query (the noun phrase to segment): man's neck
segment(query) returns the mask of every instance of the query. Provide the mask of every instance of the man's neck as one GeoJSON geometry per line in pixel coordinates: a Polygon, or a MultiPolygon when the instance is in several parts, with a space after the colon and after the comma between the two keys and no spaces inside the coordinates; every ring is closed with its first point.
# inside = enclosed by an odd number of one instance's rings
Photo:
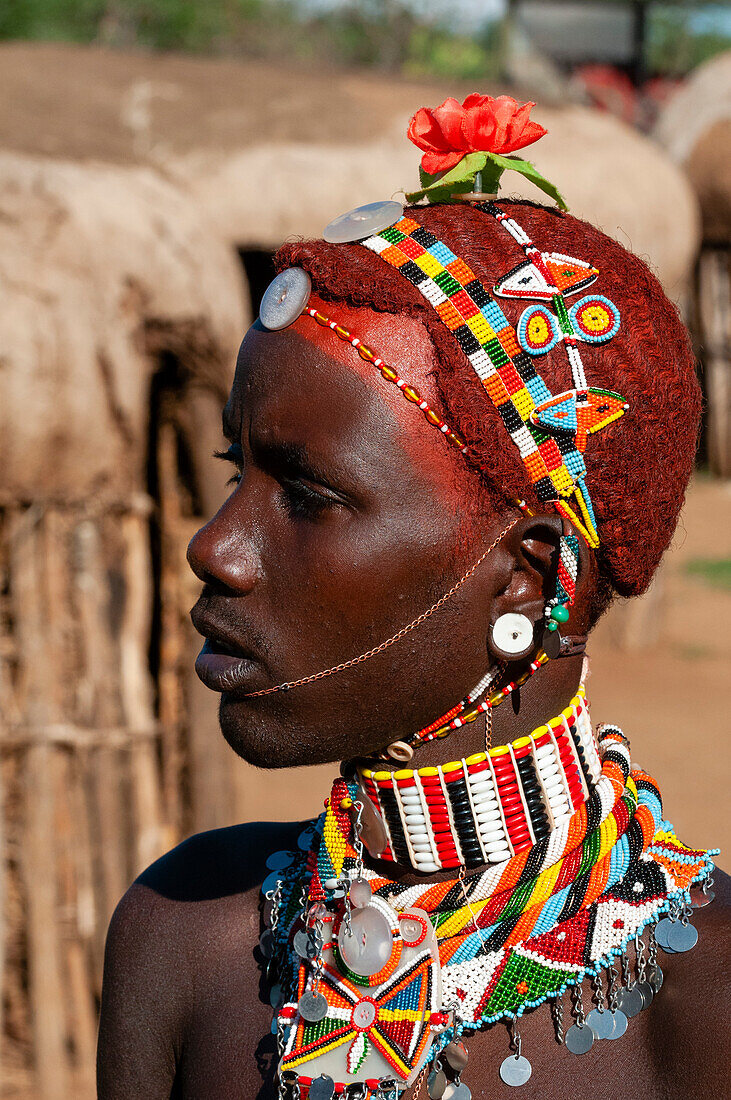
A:
{"type": "MultiPolygon", "coordinates": [[[[580,682],[583,658],[579,655],[548,662],[523,684],[492,709],[491,747],[508,743],[526,735],[558,714],[574,696],[580,682]]],[[[462,726],[443,739],[435,739],[416,748],[411,762],[407,765],[393,761],[384,762],[378,766],[396,770],[405,766],[416,768],[439,765],[483,751],[485,747],[485,718],[483,714],[476,722],[462,726]]]]}

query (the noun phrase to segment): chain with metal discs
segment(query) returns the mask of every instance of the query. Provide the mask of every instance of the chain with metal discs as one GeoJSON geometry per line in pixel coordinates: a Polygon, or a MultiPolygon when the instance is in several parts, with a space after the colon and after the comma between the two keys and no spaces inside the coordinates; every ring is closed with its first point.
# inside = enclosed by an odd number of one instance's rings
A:
{"type": "Polygon", "coordinates": [[[510,1026],[511,1033],[510,1046],[513,1053],[507,1056],[500,1065],[499,1073],[503,1082],[509,1086],[518,1087],[526,1083],[532,1074],[532,1066],[530,1062],[522,1053],[522,1039],[517,1028],[517,1021],[514,1016],[510,1026]]]}
{"type": "Polygon", "coordinates": [[[442,1100],[447,1087],[448,1082],[446,1074],[438,1057],[434,1062],[434,1067],[430,1073],[427,1080],[427,1092],[430,1100],[442,1100]]]}
{"type": "Polygon", "coordinates": [[[587,1023],[594,1033],[596,1040],[608,1039],[613,1029],[613,1019],[611,1013],[604,1006],[604,994],[601,976],[598,972],[592,978],[592,999],[595,1007],[587,1014],[587,1023]]]}
{"type": "Polygon", "coordinates": [[[610,1040],[615,1040],[623,1036],[627,1029],[628,1023],[627,1018],[622,1010],[618,1007],[618,972],[612,963],[607,969],[609,979],[609,984],[607,996],[607,1001],[609,1010],[612,1016],[613,1023],[612,1032],[606,1037],[610,1040]]]}
{"type": "Polygon", "coordinates": [[[564,1042],[567,1048],[572,1054],[579,1055],[586,1054],[591,1048],[594,1042],[595,1036],[593,1031],[586,1021],[583,1010],[581,987],[580,983],[572,987],[571,993],[572,1001],[572,1006],[575,1022],[566,1033],[564,1042]]]}
{"type": "Polygon", "coordinates": [[[618,1008],[629,1018],[636,1016],[644,1006],[642,995],[631,975],[628,956],[623,952],[621,963],[624,987],[618,992],[618,1008]]]}
{"type": "Polygon", "coordinates": [[[635,933],[635,944],[637,979],[637,988],[641,995],[643,1002],[643,1008],[648,1008],[654,999],[654,992],[649,982],[648,978],[647,963],[645,957],[645,945],[641,932],[635,933]]]}

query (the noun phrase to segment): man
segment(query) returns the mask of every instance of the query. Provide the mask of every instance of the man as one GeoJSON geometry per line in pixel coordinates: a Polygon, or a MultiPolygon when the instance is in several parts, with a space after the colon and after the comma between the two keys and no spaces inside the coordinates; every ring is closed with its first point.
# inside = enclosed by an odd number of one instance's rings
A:
{"type": "MultiPolygon", "coordinates": [[[[189,562],[205,587],[191,615],[206,643],[196,666],[203,681],[221,694],[220,727],[236,754],[263,768],[352,760],[315,835],[305,871],[301,823],[248,824],[192,837],[147,870],[119,903],[108,940],[99,1057],[100,1097],[220,1097],[334,1095],[423,1095],[428,1059],[430,1096],[479,1096],[511,1094],[498,1072],[508,1051],[504,1027],[494,1025],[494,977],[537,940],[537,902],[525,935],[486,915],[491,901],[476,886],[537,855],[592,811],[594,733],[572,733],[581,769],[563,761],[541,772],[542,742],[570,706],[585,717],[580,686],[585,637],[613,596],[645,589],[673,533],[692,463],[699,403],[692,359],[679,318],[644,264],[592,227],[543,207],[502,201],[499,205],[414,207],[362,243],[286,245],[276,259],[286,278],[243,341],[223,421],[234,484],[230,497],[189,546],[189,562]],[[398,951],[411,946],[396,897],[413,887],[439,938],[439,952],[421,963],[454,1001],[421,1010],[408,1057],[379,1001],[393,974],[345,966],[349,922],[374,906],[353,892],[355,879],[392,918],[398,951]],[[473,373],[470,344],[402,271],[405,255],[446,255],[458,256],[468,296],[494,286],[510,331],[518,381],[512,391],[520,423],[506,416],[504,393],[473,373]],[[594,298],[541,356],[538,376],[550,397],[541,402],[524,349],[553,323],[551,313],[520,322],[526,301],[511,300],[510,288],[549,256],[578,260],[549,299],[559,312],[573,284],[601,279],[601,302],[618,314],[605,341],[593,341],[594,298]],[[354,1038],[319,1062],[305,1040],[322,1019],[305,1000],[324,996],[328,1020],[340,990],[358,991],[372,989],[355,1004],[381,1017],[381,1037],[354,1012],[354,1038]],[[303,911],[292,918],[272,887],[282,990],[259,949],[261,883],[291,875],[280,853],[300,853],[303,911]],[[427,896],[451,888],[474,990],[453,980],[449,942],[427,896]],[[498,808],[480,815],[475,783],[461,809],[445,783],[451,767],[468,784],[472,759],[494,777],[498,808]],[[539,471],[513,443],[528,423],[533,441],[559,440],[539,471]],[[422,837],[427,782],[438,775],[442,803],[422,837]],[[391,1085],[361,1066],[380,1066],[378,1051],[395,1050],[391,1085]],[[508,744],[513,795],[501,789],[508,744]],[[532,773],[519,763],[530,734],[532,773]],[[298,929],[310,938],[298,955],[292,945],[298,929]],[[402,782],[422,791],[419,813],[402,782]],[[531,402],[522,406],[518,386],[528,378],[531,402]],[[469,1054],[468,1068],[454,1042],[463,1034],[469,1054]],[[552,456],[574,473],[561,483],[552,456]],[[568,787],[552,801],[556,773],[568,787]],[[555,409],[571,419],[570,438],[555,409]],[[390,264],[387,248],[404,251],[390,264]]],[[[698,911],[699,946],[663,955],[664,986],[654,1005],[636,1015],[619,1042],[592,1040],[586,1057],[570,1057],[568,993],[562,1001],[565,1020],[554,1030],[546,1007],[530,1011],[530,980],[514,982],[503,1018],[519,1017],[520,1047],[533,1066],[525,1097],[706,1097],[717,1091],[727,879],[717,875],[715,904],[698,911]]],[[[639,806],[630,863],[640,877],[634,885],[605,856],[552,884],[541,904],[562,886],[568,899],[549,934],[585,929],[569,984],[597,971],[597,1006],[621,1018],[615,988],[603,978],[612,955],[591,954],[588,932],[608,903],[619,927],[653,889],[649,921],[684,914],[657,859],[642,840],[654,798],[652,783],[633,771],[616,805],[639,806]]],[[[599,745],[607,775],[627,751],[617,731],[599,745]]],[[[590,1030],[575,999],[579,1047],[590,1030]]],[[[628,938],[614,927],[606,944],[624,943],[628,938]]],[[[571,963],[556,943],[555,968],[571,963]]],[[[633,989],[634,954],[622,984],[633,989]]],[[[272,805],[271,818],[287,818],[287,808],[272,805]]]]}

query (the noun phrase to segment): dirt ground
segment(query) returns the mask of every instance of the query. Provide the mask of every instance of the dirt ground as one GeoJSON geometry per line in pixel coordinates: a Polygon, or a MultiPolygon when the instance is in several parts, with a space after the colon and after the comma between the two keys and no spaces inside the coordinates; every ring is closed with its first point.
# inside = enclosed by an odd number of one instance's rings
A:
{"type": "MultiPolygon", "coordinates": [[[[666,812],[685,844],[722,848],[719,865],[731,872],[731,828],[727,809],[731,772],[727,742],[730,731],[728,693],[730,664],[728,654],[727,624],[731,621],[731,588],[709,583],[687,570],[693,561],[731,559],[731,484],[700,477],[695,478],[673,543],[651,592],[645,598],[614,606],[597,627],[588,650],[592,663],[588,691],[594,722],[617,722],[630,739],[635,760],[660,782],[666,812]]],[[[257,773],[242,762],[239,788],[248,819],[283,817],[293,820],[313,814],[327,794],[334,769],[326,767],[276,773],[257,773]]]]}

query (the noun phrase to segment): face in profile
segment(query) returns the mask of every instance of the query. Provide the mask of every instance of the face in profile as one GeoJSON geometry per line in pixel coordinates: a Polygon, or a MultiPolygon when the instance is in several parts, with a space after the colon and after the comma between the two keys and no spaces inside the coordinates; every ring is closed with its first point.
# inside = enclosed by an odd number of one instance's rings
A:
{"type": "MultiPolygon", "coordinates": [[[[348,660],[380,644],[421,613],[451,585],[504,525],[505,517],[487,514],[479,496],[476,476],[400,391],[328,330],[304,316],[288,329],[272,333],[255,323],[243,341],[223,421],[232,473],[232,491],[220,511],[192,538],[188,562],[204,585],[191,616],[206,641],[196,668],[202,681],[221,694],[220,719],[223,735],[238,754],[262,768],[314,764],[372,752],[426,724],[474,686],[489,665],[485,632],[499,558],[485,564],[484,574],[414,632],[368,661],[292,690],[248,699],[248,693],[304,677],[348,660]]],[[[313,301],[314,305],[333,316],[392,363],[438,408],[432,378],[433,348],[421,321],[313,301]]]]}

